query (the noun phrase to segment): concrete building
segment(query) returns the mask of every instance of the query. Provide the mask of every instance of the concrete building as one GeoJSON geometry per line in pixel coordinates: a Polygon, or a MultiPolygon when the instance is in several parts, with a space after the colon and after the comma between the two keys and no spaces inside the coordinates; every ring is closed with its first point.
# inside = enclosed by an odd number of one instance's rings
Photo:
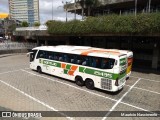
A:
{"type": "Polygon", "coordinates": [[[39,22],[40,21],[39,18],[39,0],[9,0],[9,8],[10,18],[13,19],[21,21],[27,21],[30,25],[31,27],[35,22],[39,22]]]}
{"type": "MultiPolygon", "coordinates": [[[[155,12],[160,11],[160,0],[98,0],[99,2],[99,4],[97,5],[91,6],[90,11],[90,16],[94,16],[103,15],[114,13],[119,14],[124,14],[133,13],[133,14],[145,12],[155,12]]],[[[75,0],[77,1],[75,5],[75,3],[69,3],[64,6],[64,10],[68,11],[69,12],[75,13],[76,11],[76,14],[82,15],[82,12],[84,16],[88,16],[88,9],[86,5],[84,3],[83,8],[85,9],[82,9],[82,6],[81,1],[83,0],[75,0]]]]}
{"type": "MultiPolygon", "coordinates": [[[[160,33],[154,34],[132,34],[134,35],[126,34],[92,34],[84,35],[86,34],[78,35],[52,35],[48,34],[47,30],[29,30],[23,29],[25,30],[16,31],[15,35],[17,36],[15,37],[22,39],[22,37],[26,37],[24,38],[29,40],[27,41],[37,42],[37,45],[58,45],[63,44],[72,45],[89,46],[102,48],[113,49],[117,49],[132,50],[134,54],[134,59],[133,68],[136,68],[146,70],[146,69],[150,70],[152,69],[160,71],[160,33]]],[[[102,4],[99,6],[91,8],[90,15],[92,16],[103,15],[113,13],[120,14],[124,14],[133,13],[133,14],[145,12],[156,12],[160,11],[160,0],[99,0],[102,4]]],[[[77,0],[76,5],[74,4],[76,3],[68,3],[63,7],[66,11],[82,15],[82,11],[86,17],[88,15],[88,11],[86,6],[84,6],[84,10],[83,11],[80,2],[82,0],[77,0]]]]}

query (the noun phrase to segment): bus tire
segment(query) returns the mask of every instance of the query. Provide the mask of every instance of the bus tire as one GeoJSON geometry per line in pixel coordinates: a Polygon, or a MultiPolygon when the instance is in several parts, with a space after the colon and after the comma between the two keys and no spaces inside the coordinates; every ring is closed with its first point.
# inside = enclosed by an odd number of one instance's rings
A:
{"type": "Polygon", "coordinates": [[[42,70],[40,66],[37,67],[37,72],[41,74],[42,72],[42,70]]]}
{"type": "Polygon", "coordinates": [[[76,76],[75,79],[76,84],[79,86],[83,86],[84,84],[84,82],[81,76],[76,76]]]}
{"type": "Polygon", "coordinates": [[[86,88],[93,90],[94,88],[94,81],[91,79],[87,79],[86,78],[85,83],[86,88]]]}

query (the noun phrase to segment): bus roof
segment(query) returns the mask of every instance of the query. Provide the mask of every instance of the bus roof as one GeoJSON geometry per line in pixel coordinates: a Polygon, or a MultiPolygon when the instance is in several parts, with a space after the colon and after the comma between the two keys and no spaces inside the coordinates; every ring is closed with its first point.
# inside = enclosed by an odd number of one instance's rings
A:
{"type": "Polygon", "coordinates": [[[60,52],[74,54],[89,56],[105,57],[119,57],[124,55],[126,54],[116,51],[110,51],[106,49],[98,48],[91,47],[87,46],[77,46],[63,45],[60,45],[56,46],[42,46],[34,48],[32,49],[35,50],[44,50],[49,51],[60,52]]]}

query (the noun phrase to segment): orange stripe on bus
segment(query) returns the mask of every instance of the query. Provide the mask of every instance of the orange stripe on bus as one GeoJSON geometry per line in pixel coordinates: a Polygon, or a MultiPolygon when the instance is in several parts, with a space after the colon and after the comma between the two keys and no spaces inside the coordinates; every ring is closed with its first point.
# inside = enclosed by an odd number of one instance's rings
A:
{"type": "Polygon", "coordinates": [[[62,63],[61,64],[61,68],[65,69],[66,68],[66,64],[62,63]]]}
{"type": "Polygon", "coordinates": [[[73,75],[75,71],[70,70],[69,72],[68,70],[68,74],[72,76],[73,76],[73,75]]]}
{"type": "Polygon", "coordinates": [[[75,65],[71,66],[71,70],[75,71],[78,67],[79,66],[73,66],[75,65]]]}
{"type": "Polygon", "coordinates": [[[83,52],[82,51],[81,55],[85,55],[86,56],[90,53],[94,52],[94,50],[91,50],[83,52]]]}
{"type": "Polygon", "coordinates": [[[85,55],[86,56],[90,53],[96,52],[101,53],[107,52],[110,53],[120,54],[120,52],[113,51],[105,50],[91,50],[83,52],[82,51],[81,55],[85,55]]]}

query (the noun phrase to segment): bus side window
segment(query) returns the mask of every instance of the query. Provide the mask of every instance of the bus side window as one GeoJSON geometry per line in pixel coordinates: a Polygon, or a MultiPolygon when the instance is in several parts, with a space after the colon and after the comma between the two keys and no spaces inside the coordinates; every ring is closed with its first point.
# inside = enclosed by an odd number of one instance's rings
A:
{"type": "Polygon", "coordinates": [[[107,61],[108,63],[107,59],[102,59],[102,64],[101,68],[103,69],[107,69],[108,67],[107,61]]]}
{"type": "Polygon", "coordinates": [[[69,56],[67,54],[63,54],[63,61],[65,62],[69,62],[69,56]]]}
{"type": "Polygon", "coordinates": [[[59,57],[57,53],[54,53],[54,60],[58,60],[59,57]]]}
{"type": "Polygon", "coordinates": [[[59,61],[63,61],[63,55],[64,54],[60,53],[57,55],[59,56],[58,59],[59,61]]]}
{"type": "Polygon", "coordinates": [[[73,55],[69,55],[70,59],[69,62],[75,64],[75,56],[73,55]]]}
{"type": "Polygon", "coordinates": [[[49,51],[48,54],[48,59],[53,60],[53,53],[49,51]]]}
{"type": "Polygon", "coordinates": [[[83,60],[83,56],[77,56],[77,60],[76,64],[81,65],[82,65],[83,60]]]}
{"type": "Polygon", "coordinates": [[[44,58],[44,56],[42,50],[39,50],[37,57],[37,59],[40,58],[44,58]]]}
{"type": "Polygon", "coordinates": [[[90,57],[89,62],[90,60],[90,65],[88,66],[92,67],[96,67],[96,59],[92,57],[90,57]]]}
{"type": "Polygon", "coordinates": [[[114,66],[115,60],[113,59],[107,58],[109,59],[106,58],[104,59],[102,59],[102,64],[101,68],[104,69],[112,69],[114,66]]]}
{"type": "Polygon", "coordinates": [[[101,68],[101,59],[100,58],[96,58],[96,68],[101,68]]]}

